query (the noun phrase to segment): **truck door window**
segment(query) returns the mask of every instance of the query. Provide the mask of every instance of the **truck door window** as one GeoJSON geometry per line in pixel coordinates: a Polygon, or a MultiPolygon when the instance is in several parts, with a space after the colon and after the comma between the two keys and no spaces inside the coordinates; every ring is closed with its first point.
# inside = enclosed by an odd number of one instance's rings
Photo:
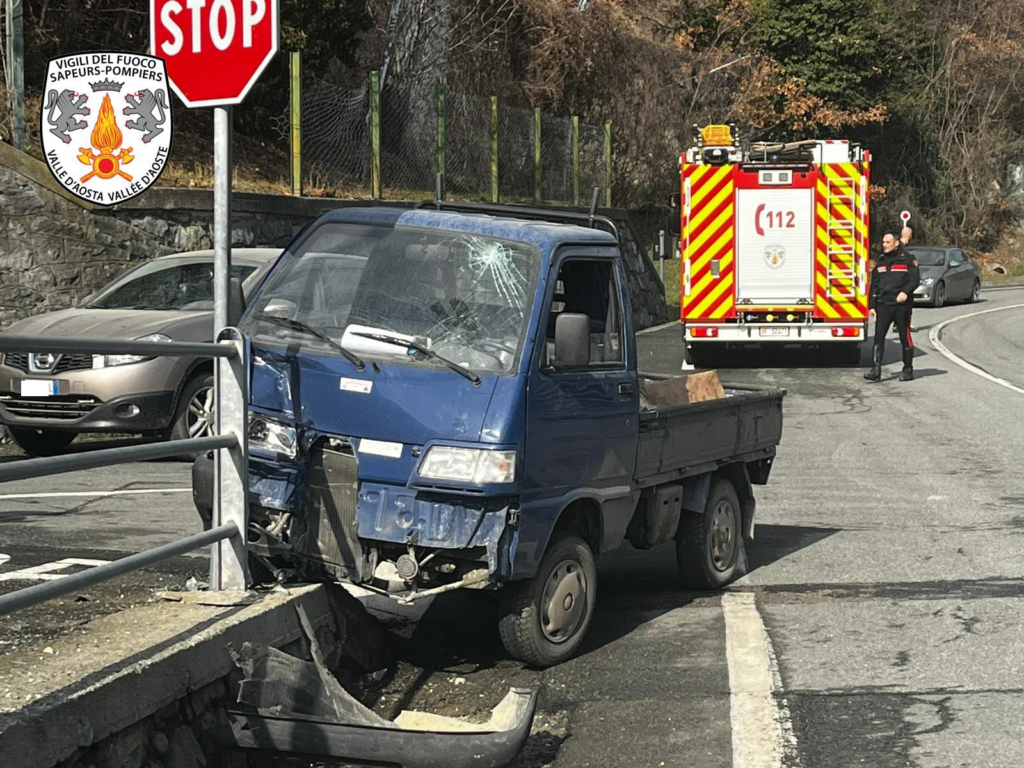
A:
{"type": "Polygon", "coordinates": [[[555,327],[558,316],[563,313],[585,314],[589,319],[591,347],[590,368],[621,367],[623,362],[622,339],[622,320],[616,276],[611,261],[572,259],[563,263],[559,271],[549,312],[546,333],[546,366],[558,369],[558,363],[554,355],[555,327]]]}

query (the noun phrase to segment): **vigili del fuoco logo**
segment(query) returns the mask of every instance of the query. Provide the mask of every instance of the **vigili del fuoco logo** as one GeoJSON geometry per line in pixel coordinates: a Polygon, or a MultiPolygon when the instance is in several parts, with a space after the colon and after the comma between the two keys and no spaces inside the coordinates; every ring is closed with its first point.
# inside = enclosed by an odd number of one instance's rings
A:
{"type": "Polygon", "coordinates": [[[57,181],[72,194],[95,204],[107,206],[123,202],[139,195],[155,182],[166,165],[170,153],[172,126],[168,82],[164,60],[150,55],[120,52],[90,52],[60,57],[50,61],[47,70],[41,118],[42,147],[46,162],[57,181]]]}

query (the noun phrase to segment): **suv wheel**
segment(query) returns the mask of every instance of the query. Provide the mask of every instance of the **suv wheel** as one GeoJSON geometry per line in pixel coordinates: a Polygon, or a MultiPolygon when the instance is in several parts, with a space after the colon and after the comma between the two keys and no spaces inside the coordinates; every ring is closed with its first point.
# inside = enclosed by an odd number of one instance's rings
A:
{"type": "Polygon", "coordinates": [[[31,456],[40,457],[45,457],[58,455],[64,452],[76,437],[76,433],[70,432],[17,428],[8,426],[8,431],[12,439],[23,451],[31,456]]]}
{"type": "Polygon", "coordinates": [[[210,436],[214,431],[215,405],[214,376],[208,373],[200,373],[190,378],[184,387],[179,399],[174,421],[167,436],[172,440],[179,440],[210,436]]]}

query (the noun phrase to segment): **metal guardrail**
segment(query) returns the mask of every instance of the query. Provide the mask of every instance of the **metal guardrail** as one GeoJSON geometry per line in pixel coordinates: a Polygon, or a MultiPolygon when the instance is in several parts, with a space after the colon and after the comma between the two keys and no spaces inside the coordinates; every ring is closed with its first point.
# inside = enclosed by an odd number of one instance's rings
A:
{"type": "Polygon", "coordinates": [[[205,546],[211,546],[210,589],[244,589],[248,583],[246,546],[248,453],[247,446],[247,372],[245,340],[237,329],[226,328],[215,343],[158,342],[0,335],[0,352],[34,352],[104,354],[133,354],[146,356],[207,357],[215,358],[216,436],[101,450],[80,454],[30,459],[0,466],[0,482],[5,482],[133,462],[215,450],[215,469],[213,529],[94,568],[0,596],[0,615],[40,603],[205,546]]]}

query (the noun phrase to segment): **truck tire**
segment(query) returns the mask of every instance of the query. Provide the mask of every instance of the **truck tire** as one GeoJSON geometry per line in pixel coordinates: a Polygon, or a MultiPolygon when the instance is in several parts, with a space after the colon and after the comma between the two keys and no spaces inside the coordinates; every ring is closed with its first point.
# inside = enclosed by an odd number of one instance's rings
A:
{"type": "Polygon", "coordinates": [[[845,365],[859,365],[861,357],[861,342],[844,342],[839,345],[840,353],[840,362],[845,365]]]}
{"type": "Polygon", "coordinates": [[[696,345],[684,345],[684,358],[687,364],[694,366],[696,368],[708,368],[711,361],[712,350],[709,344],[705,343],[696,345]]]}
{"type": "Polygon", "coordinates": [[[596,598],[596,568],[594,555],[585,541],[577,535],[557,531],[552,537],[534,578],[511,584],[501,591],[499,630],[503,644],[510,656],[533,667],[544,668],[564,662],[574,655],[589,628],[596,598]]]}
{"type": "Polygon", "coordinates": [[[702,590],[716,590],[733,580],[737,575],[737,565],[742,544],[741,509],[736,491],[730,482],[721,478],[714,478],[710,487],[705,511],[700,514],[684,511],[680,519],[676,542],[677,559],[682,585],[685,589],[702,590]]]}
{"type": "Polygon", "coordinates": [[[75,439],[77,433],[71,432],[8,427],[8,431],[12,440],[28,455],[34,457],[48,457],[62,454],[75,439]]]}

